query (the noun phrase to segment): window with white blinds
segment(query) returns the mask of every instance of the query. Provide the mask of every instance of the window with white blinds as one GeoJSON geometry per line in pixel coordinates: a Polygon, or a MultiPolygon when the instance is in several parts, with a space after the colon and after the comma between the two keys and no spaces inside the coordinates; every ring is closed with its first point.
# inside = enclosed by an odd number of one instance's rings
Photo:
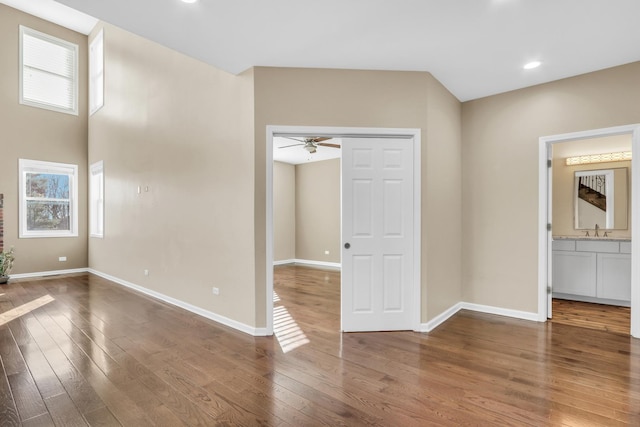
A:
{"type": "Polygon", "coordinates": [[[78,114],[78,46],[57,38],[20,25],[20,103],[33,106],[76,115],[78,114]]]}

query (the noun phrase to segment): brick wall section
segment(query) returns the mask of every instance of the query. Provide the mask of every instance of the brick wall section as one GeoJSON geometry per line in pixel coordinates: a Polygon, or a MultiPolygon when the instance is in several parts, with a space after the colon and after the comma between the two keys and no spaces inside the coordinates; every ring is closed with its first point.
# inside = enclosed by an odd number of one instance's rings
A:
{"type": "Polygon", "coordinates": [[[3,249],[3,194],[0,194],[0,251],[4,250],[3,249]]]}

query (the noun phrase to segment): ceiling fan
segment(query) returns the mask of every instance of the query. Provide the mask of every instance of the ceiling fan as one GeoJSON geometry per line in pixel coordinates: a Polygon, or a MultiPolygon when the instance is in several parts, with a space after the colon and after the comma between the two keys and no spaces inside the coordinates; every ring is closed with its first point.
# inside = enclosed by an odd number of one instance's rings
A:
{"type": "Polygon", "coordinates": [[[293,144],[281,147],[279,148],[287,148],[297,146],[303,146],[304,149],[310,153],[314,153],[317,151],[317,147],[321,146],[340,149],[342,147],[337,144],[326,143],[322,141],[325,141],[333,139],[329,137],[305,137],[301,139],[290,137],[284,137],[298,142],[297,144],[293,144]]]}

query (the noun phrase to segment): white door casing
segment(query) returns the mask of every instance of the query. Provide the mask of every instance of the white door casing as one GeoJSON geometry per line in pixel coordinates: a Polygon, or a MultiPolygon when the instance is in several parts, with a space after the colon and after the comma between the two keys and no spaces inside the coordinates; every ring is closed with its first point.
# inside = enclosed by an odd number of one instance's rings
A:
{"type": "Polygon", "coordinates": [[[273,335],[273,323],[274,319],[273,306],[273,165],[273,136],[322,136],[342,138],[407,138],[413,142],[413,231],[415,238],[413,244],[413,287],[412,292],[413,300],[411,304],[413,316],[412,329],[416,331],[422,330],[421,321],[421,239],[421,149],[421,130],[417,128],[373,128],[351,127],[299,126],[275,125],[267,125],[266,130],[266,189],[267,193],[266,202],[266,296],[266,328],[256,328],[253,335],[273,335]]]}
{"type": "Polygon", "coordinates": [[[547,165],[550,155],[551,146],[556,143],[590,138],[624,134],[630,134],[632,138],[632,151],[634,155],[631,168],[631,217],[632,239],[631,262],[631,337],[640,338],[640,168],[636,167],[637,160],[636,156],[640,151],[640,124],[627,125],[548,136],[539,138],[539,195],[538,272],[538,321],[546,321],[550,313],[550,299],[547,293],[548,287],[554,287],[550,280],[552,265],[551,247],[552,241],[552,234],[546,229],[551,217],[551,182],[550,169],[547,165]]]}
{"type": "Polygon", "coordinates": [[[408,138],[343,138],[342,149],[342,307],[341,318],[343,331],[370,331],[409,330],[414,328],[413,303],[414,242],[413,169],[413,140],[408,138]]]}

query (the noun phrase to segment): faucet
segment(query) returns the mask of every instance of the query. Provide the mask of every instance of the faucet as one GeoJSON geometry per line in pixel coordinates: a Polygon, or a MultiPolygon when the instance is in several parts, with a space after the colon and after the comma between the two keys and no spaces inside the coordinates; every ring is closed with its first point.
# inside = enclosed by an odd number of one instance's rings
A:
{"type": "Polygon", "coordinates": [[[595,227],[595,231],[594,235],[595,237],[599,237],[598,230],[599,232],[599,226],[596,222],[595,227]]]}

